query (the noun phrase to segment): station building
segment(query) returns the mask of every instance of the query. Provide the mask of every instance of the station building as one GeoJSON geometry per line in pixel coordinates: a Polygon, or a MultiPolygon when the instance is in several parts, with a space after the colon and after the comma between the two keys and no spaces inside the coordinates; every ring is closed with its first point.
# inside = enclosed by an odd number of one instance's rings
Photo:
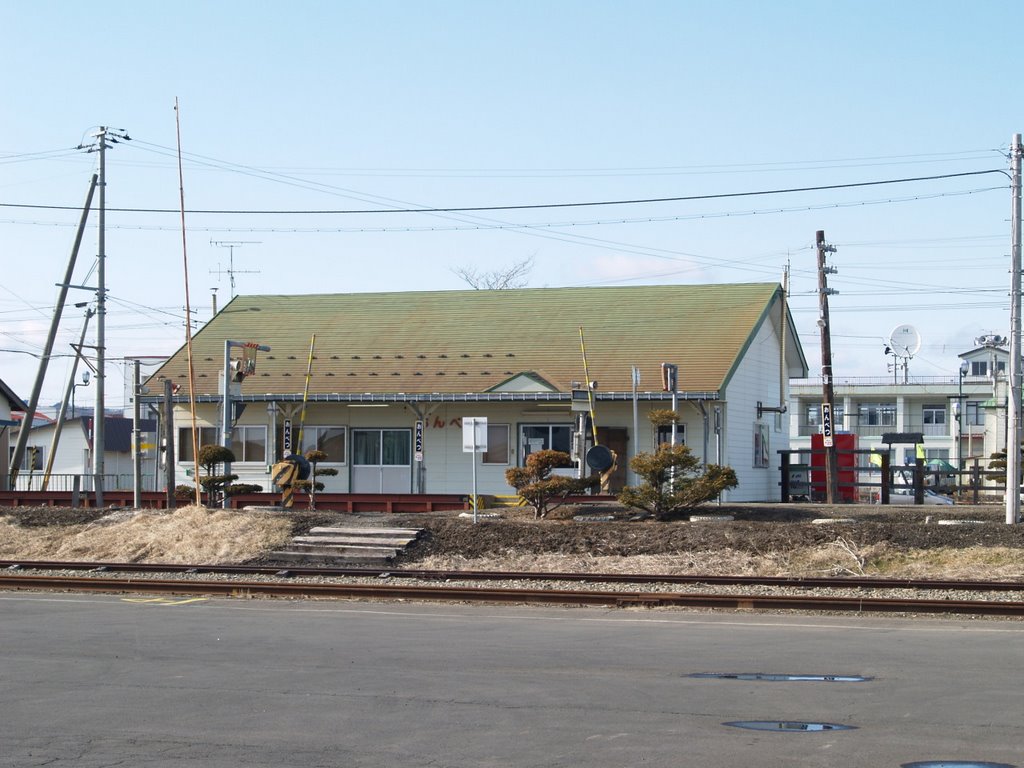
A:
{"type": "Polygon", "coordinates": [[[511,495],[504,473],[538,449],[556,449],[571,453],[579,466],[596,440],[618,456],[610,491],[636,481],[628,471],[628,459],[669,439],[669,428],[655,428],[646,417],[652,409],[671,409],[674,394],[663,386],[664,363],[676,367],[677,436],[704,462],[732,466],[739,480],[728,501],[765,501],[779,498],[778,450],[788,447],[792,421],[784,414],[790,379],[807,377],[807,364],[779,283],[238,296],[221,309],[191,340],[192,374],[184,345],[147,380],[147,401],[157,404],[168,380],[172,403],[177,483],[193,483],[192,400],[200,444],[221,443],[224,424],[221,408],[225,368],[229,378],[230,432],[238,480],[272,490],[270,467],[287,453],[321,449],[338,475],[321,478],[330,493],[469,493],[474,472],[479,494],[511,495]],[[486,451],[476,456],[463,450],[463,419],[486,419],[486,451]],[[582,391],[589,404],[581,418],[573,403],[582,391]]]}

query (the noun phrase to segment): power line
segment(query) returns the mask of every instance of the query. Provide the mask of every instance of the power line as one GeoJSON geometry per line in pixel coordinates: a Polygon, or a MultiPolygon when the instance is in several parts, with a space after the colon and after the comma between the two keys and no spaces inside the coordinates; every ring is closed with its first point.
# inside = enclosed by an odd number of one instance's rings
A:
{"type": "MultiPolygon", "coordinates": [[[[461,213],[572,208],[650,204],[674,202],[688,202],[785,194],[859,188],[969,177],[996,173],[1005,174],[1000,168],[976,171],[837,184],[683,196],[555,203],[540,203],[490,206],[462,206],[370,209],[314,209],[274,210],[190,209],[185,212],[191,214],[238,215],[342,215],[365,214],[432,213],[461,213]]],[[[45,210],[75,210],[74,206],[68,206],[10,203],[0,203],[0,207],[45,210]]],[[[135,213],[178,214],[181,210],[156,208],[108,208],[109,212],[135,213]]]]}

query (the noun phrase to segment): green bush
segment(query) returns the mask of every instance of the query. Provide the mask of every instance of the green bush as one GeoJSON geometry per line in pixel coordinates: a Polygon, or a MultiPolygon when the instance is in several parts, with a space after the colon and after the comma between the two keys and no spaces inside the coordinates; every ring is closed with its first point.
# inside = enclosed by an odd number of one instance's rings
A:
{"type": "Polygon", "coordinates": [[[631,460],[630,468],[645,481],[638,487],[626,486],[618,497],[619,503],[647,511],[660,520],[670,519],[718,497],[723,491],[735,487],[738,483],[735,473],[729,466],[707,465],[704,471],[700,473],[700,460],[693,455],[688,446],[663,444],[653,453],[640,453],[631,460]]]}
{"type": "Polygon", "coordinates": [[[571,458],[567,453],[550,450],[535,451],[528,455],[525,467],[509,468],[505,474],[507,482],[514,488],[521,497],[535,508],[535,518],[544,518],[553,510],[562,505],[568,496],[582,493],[599,482],[599,477],[595,476],[585,477],[581,479],[561,476],[551,476],[551,471],[556,468],[572,466],[571,458]]]}

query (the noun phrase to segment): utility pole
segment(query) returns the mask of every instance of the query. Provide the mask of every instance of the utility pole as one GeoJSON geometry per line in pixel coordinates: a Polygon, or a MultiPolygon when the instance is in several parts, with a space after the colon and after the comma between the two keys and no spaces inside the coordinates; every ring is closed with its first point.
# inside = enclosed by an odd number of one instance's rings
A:
{"type": "Polygon", "coordinates": [[[90,184],[66,270],[63,282],[59,285],[60,289],[53,316],[28,405],[29,409],[22,423],[10,464],[10,488],[16,491],[16,481],[23,458],[28,438],[33,422],[64,306],[79,251],[94,193],[98,180],[95,174],[91,178],[90,184]]]}
{"type": "Polygon", "coordinates": [[[97,274],[97,347],[95,406],[93,418],[93,466],[95,501],[97,507],[103,506],[103,488],[105,468],[105,361],[106,354],[105,341],[106,290],[105,263],[105,191],[106,187],[105,164],[105,153],[107,148],[121,140],[127,141],[131,139],[124,131],[101,126],[93,136],[98,141],[87,150],[99,152],[99,196],[97,274]]]}
{"type": "Polygon", "coordinates": [[[1006,447],[1007,465],[1005,502],[1006,506],[1006,524],[1020,523],[1020,476],[1021,456],[1020,452],[1021,378],[1021,233],[1021,185],[1022,141],[1021,134],[1013,134],[1010,151],[1011,169],[1011,298],[1010,322],[1011,326],[1009,372],[1009,393],[1007,413],[1007,443],[1006,447]]]}
{"type": "Polygon", "coordinates": [[[828,295],[836,291],[827,287],[827,274],[835,273],[835,268],[826,266],[825,262],[826,254],[835,252],[835,246],[826,244],[824,231],[816,231],[816,240],[819,294],[819,319],[823,388],[822,422],[826,477],[826,502],[833,505],[836,500],[838,481],[838,465],[834,442],[834,390],[828,302],[828,295]]]}

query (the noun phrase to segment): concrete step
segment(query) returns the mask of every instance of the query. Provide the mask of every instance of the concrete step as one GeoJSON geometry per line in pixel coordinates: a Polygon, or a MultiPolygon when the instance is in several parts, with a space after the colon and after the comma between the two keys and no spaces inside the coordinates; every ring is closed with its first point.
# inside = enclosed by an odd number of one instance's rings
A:
{"type": "Polygon", "coordinates": [[[380,528],[367,526],[365,527],[314,527],[309,530],[309,535],[334,535],[357,536],[369,536],[373,537],[384,536],[407,536],[415,539],[422,533],[422,529],[402,528],[380,528]]]}
{"type": "Polygon", "coordinates": [[[294,536],[293,543],[306,543],[344,545],[348,544],[369,546],[404,547],[415,540],[415,538],[405,537],[373,537],[318,535],[294,536]]]}
{"type": "Polygon", "coordinates": [[[350,545],[324,545],[298,542],[294,542],[288,546],[288,551],[303,553],[312,553],[320,555],[336,555],[340,557],[356,556],[373,557],[384,559],[391,559],[400,551],[393,547],[364,546],[350,545]]]}
{"type": "Polygon", "coordinates": [[[272,558],[294,562],[314,561],[319,562],[327,561],[339,565],[352,563],[386,565],[411,544],[423,533],[423,529],[399,528],[364,527],[314,527],[306,534],[294,537],[286,549],[270,553],[272,558]]]}
{"type": "Polygon", "coordinates": [[[343,567],[349,565],[361,565],[386,566],[390,560],[374,557],[369,557],[358,555],[346,556],[342,557],[333,555],[321,555],[314,553],[308,553],[289,550],[271,551],[268,556],[275,560],[296,563],[314,563],[321,564],[327,561],[332,565],[343,567]]]}

